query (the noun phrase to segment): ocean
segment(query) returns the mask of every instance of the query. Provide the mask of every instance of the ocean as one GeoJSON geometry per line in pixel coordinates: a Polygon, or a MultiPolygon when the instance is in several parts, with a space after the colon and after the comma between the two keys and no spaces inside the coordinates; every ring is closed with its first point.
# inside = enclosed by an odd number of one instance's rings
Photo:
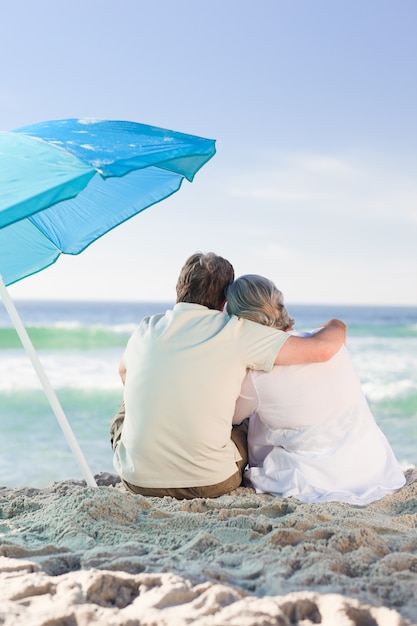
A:
{"type": "MultiPolygon", "coordinates": [[[[114,472],[109,437],[109,423],[121,404],[122,388],[118,373],[118,366],[126,343],[131,333],[143,317],[171,308],[171,303],[74,302],[18,301],[15,304],[92,472],[114,472]]],[[[387,437],[399,461],[404,468],[417,464],[417,307],[324,306],[288,304],[290,315],[296,319],[295,330],[310,330],[335,316],[348,324],[348,346],[376,421],[387,437]]],[[[4,307],[0,301],[0,418],[2,441],[0,460],[0,485],[11,487],[25,485],[42,487],[58,480],[83,477],[45,395],[35,372],[4,307]]]]}

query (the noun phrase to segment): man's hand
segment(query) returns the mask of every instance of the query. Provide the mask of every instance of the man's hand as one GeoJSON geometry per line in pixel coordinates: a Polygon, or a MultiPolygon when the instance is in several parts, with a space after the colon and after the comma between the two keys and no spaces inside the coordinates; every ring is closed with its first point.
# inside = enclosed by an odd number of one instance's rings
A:
{"type": "Polygon", "coordinates": [[[119,374],[121,378],[123,384],[125,384],[126,372],[126,368],[123,362],[124,361],[121,361],[119,367],[119,374]]]}
{"type": "Polygon", "coordinates": [[[321,327],[315,334],[308,337],[299,337],[291,335],[284,344],[280,350],[274,362],[275,365],[288,365],[328,361],[335,354],[346,341],[346,325],[341,321],[336,319],[332,319],[321,327]]]}

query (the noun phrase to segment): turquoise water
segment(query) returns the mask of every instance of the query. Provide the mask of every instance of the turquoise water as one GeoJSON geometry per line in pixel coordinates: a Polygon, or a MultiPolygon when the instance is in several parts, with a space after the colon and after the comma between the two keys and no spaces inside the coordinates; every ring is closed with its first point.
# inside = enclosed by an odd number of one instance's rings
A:
{"type": "MultiPolygon", "coordinates": [[[[16,306],[86,458],[93,472],[113,471],[111,450],[108,438],[109,424],[121,401],[122,389],[118,374],[118,365],[128,338],[135,327],[144,316],[164,311],[172,305],[168,303],[137,303],[17,302],[16,306]]],[[[417,307],[360,307],[287,305],[295,320],[297,330],[310,330],[335,316],[348,323],[348,346],[361,380],[365,394],[377,421],[389,440],[399,461],[405,466],[417,464],[417,307]]],[[[0,302],[0,420],[3,443],[0,459],[0,485],[14,486],[19,485],[45,486],[53,481],[82,475],[47,400],[39,381],[4,308],[0,302]]]]}

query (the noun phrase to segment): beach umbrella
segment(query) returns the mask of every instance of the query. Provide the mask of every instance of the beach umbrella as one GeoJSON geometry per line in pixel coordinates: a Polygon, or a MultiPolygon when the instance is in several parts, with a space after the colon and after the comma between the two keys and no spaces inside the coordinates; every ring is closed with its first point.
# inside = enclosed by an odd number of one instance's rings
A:
{"type": "Polygon", "coordinates": [[[0,294],[24,346],[35,368],[56,416],[89,484],[95,486],[95,481],[82,453],[7,290],[7,286],[50,266],[63,254],[77,255],[94,241],[123,222],[174,193],[180,188],[184,178],[191,182],[197,172],[215,153],[215,141],[191,135],[133,122],[89,119],[63,119],[43,122],[20,128],[10,132],[0,132],[0,294]]]}

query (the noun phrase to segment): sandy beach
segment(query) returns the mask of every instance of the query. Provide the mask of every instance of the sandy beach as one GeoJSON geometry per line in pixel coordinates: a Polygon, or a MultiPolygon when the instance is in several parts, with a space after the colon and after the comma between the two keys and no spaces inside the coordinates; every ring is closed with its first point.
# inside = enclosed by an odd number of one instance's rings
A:
{"type": "Polygon", "coordinates": [[[406,626],[417,623],[417,473],[416,469],[407,471],[407,485],[397,493],[365,507],[358,507],[340,503],[304,504],[292,498],[282,499],[267,495],[257,495],[252,489],[241,488],[228,495],[213,500],[201,499],[182,501],[133,496],[125,491],[114,475],[98,474],[99,489],[89,488],[81,481],[68,480],[54,483],[45,488],[0,488],[0,624],[7,626],[83,626],[89,624],[136,626],[195,624],[199,626],[285,626],[319,624],[330,626],[406,626]]]}

